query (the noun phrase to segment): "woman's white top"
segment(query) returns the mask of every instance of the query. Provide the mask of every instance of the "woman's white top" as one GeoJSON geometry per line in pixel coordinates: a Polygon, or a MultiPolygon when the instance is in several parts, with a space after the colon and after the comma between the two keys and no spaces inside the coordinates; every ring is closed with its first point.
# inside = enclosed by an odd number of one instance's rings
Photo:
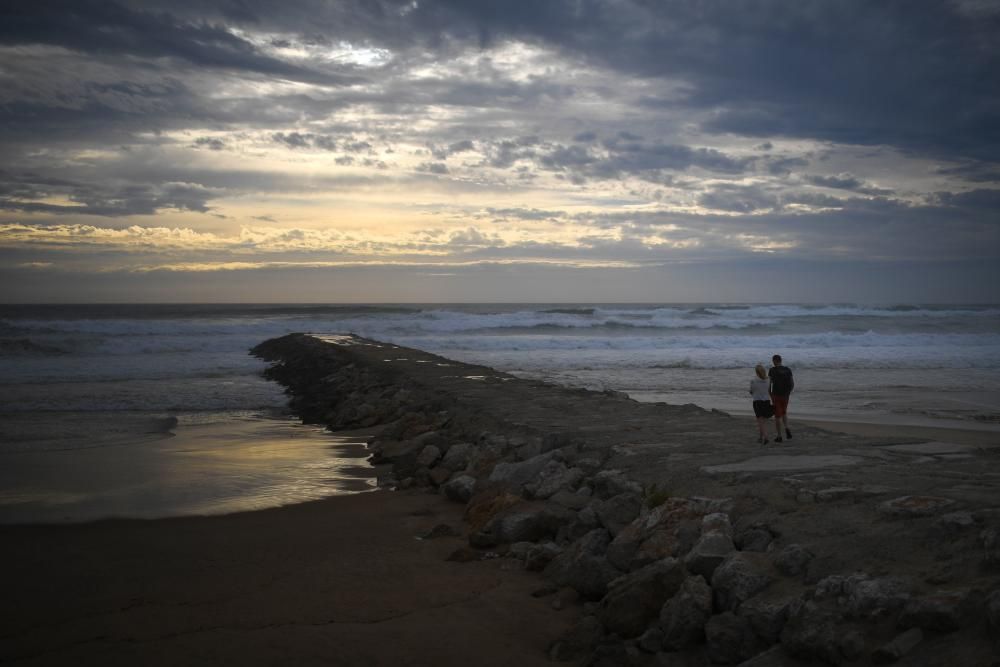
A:
{"type": "Polygon", "coordinates": [[[750,392],[754,401],[770,401],[769,388],[769,379],[765,379],[753,378],[750,383],[750,392]]]}

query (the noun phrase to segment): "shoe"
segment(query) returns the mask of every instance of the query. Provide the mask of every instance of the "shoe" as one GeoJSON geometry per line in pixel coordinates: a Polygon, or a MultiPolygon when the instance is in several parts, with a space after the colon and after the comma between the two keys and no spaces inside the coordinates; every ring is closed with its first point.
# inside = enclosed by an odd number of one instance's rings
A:
{"type": "Polygon", "coordinates": [[[785,431],[786,437],[789,441],[790,440],[792,439],[792,435],[790,431],[787,429],[785,431]]]}
{"type": "Polygon", "coordinates": [[[761,445],[765,445],[769,442],[767,438],[763,437],[759,437],[757,442],[761,445]]]}
{"type": "Polygon", "coordinates": [[[779,436],[775,437],[775,443],[779,443],[783,442],[781,436],[779,436]]]}

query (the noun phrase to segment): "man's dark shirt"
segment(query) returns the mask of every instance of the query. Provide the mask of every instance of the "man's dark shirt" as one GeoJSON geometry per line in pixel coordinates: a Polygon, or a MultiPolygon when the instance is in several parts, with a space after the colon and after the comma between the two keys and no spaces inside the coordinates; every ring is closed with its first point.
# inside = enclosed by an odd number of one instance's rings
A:
{"type": "Polygon", "coordinates": [[[794,382],[792,372],[788,367],[781,365],[769,368],[768,375],[771,381],[771,394],[779,396],[788,396],[794,388],[794,382]]]}

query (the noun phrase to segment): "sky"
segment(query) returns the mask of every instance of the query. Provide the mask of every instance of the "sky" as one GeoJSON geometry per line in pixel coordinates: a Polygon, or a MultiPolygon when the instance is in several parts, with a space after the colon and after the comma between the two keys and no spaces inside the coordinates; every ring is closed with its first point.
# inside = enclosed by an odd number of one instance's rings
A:
{"type": "Polygon", "coordinates": [[[0,13],[0,302],[720,302],[997,303],[1000,299],[1000,2],[993,0],[507,0],[499,2],[448,0],[7,0],[0,13]]]}

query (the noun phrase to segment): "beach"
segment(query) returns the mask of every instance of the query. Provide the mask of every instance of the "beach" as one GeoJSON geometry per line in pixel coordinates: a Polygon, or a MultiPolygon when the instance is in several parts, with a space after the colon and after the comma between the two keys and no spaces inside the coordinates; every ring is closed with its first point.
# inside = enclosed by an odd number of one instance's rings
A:
{"type": "MultiPolygon", "coordinates": [[[[242,323],[228,339],[198,345],[215,323],[171,321],[139,334],[124,360],[102,351],[105,377],[83,376],[86,354],[73,363],[44,355],[34,360],[50,382],[26,382],[31,358],[13,365],[3,423],[5,468],[4,589],[8,590],[2,660],[23,664],[362,664],[541,664],[551,657],[573,663],[618,664],[685,659],[684,665],[727,664],[765,655],[776,664],[867,664],[902,631],[921,630],[920,649],[898,663],[918,666],[950,654],[980,665],[991,640],[999,554],[991,537],[1000,527],[999,429],[990,410],[958,410],[941,419],[905,397],[903,410],[809,410],[821,389],[811,386],[791,403],[794,440],[761,449],[743,400],[728,412],[673,395],[664,403],[663,376],[708,377],[709,396],[739,369],[647,368],[655,383],[632,388],[643,371],[627,364],[601,369],[602,352],[585,353],[571,370],[558,365],[581,352],[559,353],[538,367],[551,347],[533,348],[510,363],[530,334],[505,335],[507,370],[350,335],[285,336],[254,348],[258,357],[237,357],[223,347],[249,334],[242,323]],[[630,597],[649,587],[648,568],[671,564],[719,592],[727,588],[712,575],[720,566],[746,568],[768,584],[739,600],[715,599],[694,636],[672,640],[667,588],[652,601],[630,597]],[[26,487],[56,480],[88,487],[62,503],[51,484],[33,506],[26,487]],[[65,398],[71,410],[41,410],[46,388],[65,398]],[[617,609],[656,605],[624,624],[617,609]],[[926,608],[942,590],[952,597],[931,613],[926,608]],[[737,636],[741,647],[720,645],[719,632],[737,636]],[[851,608],[860,589],[877,595],[851,608]],[[193,394],[173,400],[167,390],[182,392],[192,382],[193,394]],[[574,567],[599,573],[582,582],[574,567]],[[120,389],[101,398],[100,383],[120,389]]],[[[123,323],[96,321],[80,327],[121,330],[123,323]]],[[[833,396],[848,396],[836,381],[833,396]]],[[[477,339],[492,347],[492,333],[477,339]]]]}
{"type": "Polygon", "coordinates": [[[4,592],[0,662],[21,665],[457,665],[543,665],[549,642],[567,629],[578,613],[572,609],[552,610],[551,599],[530,596],[543,585],[538,576],[505,567],[511,561],[491,559],[462,563],[445,559],[467,542],[461,537],[418,538],[440,524],[463,532],[461,507],[426,492],[378,491],[225,516],[145,520],[106,520],[80,525],[0,526],[0,587],[4,592]]]}

